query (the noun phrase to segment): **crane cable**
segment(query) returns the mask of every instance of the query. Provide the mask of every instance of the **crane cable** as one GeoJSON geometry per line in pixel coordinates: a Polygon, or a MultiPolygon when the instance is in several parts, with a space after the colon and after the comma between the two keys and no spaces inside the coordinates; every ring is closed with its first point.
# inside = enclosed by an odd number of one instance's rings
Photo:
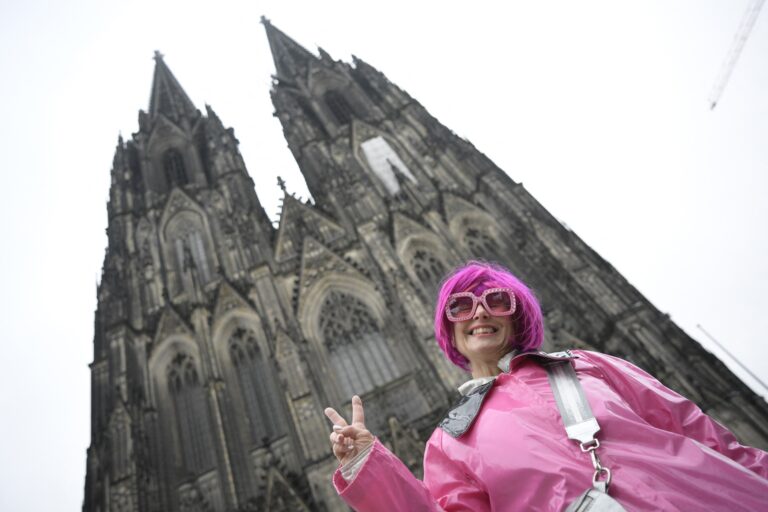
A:
{"type": "Polygon", "coordinates": [[[741,20],[739,28],[734,37],[734,39],[716,80],[709,98],[710,106],[710,111],[716,107],[745,44],[749,36],[763,5],[766,0],[750,0],[746,10],[741,20]]]}

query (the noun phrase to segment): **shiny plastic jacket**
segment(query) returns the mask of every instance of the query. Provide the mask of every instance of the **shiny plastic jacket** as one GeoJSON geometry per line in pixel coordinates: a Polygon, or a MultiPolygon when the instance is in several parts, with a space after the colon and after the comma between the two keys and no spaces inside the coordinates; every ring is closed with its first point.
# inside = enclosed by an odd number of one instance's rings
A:
{"type": "MultiPolygon", "coordinates": [[[[589,458],[574,441],[567,439],[544,368],[526,353],[513,358],[509,372],[498,375],[469,431],[456,439],[438,427],[429,439],[424,456],[424,482],[419,481],[378,440],[355,478],[348,484],[337,470],[333,480],[337,490],[346,503],[360,512],[429,511],[561,511],[590,485],[593,469],[589,458]]],[[[627,361],[594,352],[575,351],[574,367],[600,426],[600,460],[614,473],[609,492],[629,511],[768,511],[768,453],[741,445],[730,432],[701,412],[699,408],[627,361]]]]}

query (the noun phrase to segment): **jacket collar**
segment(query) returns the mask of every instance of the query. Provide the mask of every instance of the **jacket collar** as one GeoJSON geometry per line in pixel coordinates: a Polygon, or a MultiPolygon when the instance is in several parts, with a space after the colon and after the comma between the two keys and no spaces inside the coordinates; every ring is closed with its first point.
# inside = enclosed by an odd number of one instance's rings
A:
{"type": "Polygon", "coordinates": [[[541,365],[549,361],[557,361],[574,359],[579,357],[568,350],[549,353],[539,350],[537,351],[530,351],[517,354],[505,361],[506,356],[499,361],[499,367],[505,373],[511,373],[525,360],[532,358],[536,359],[541,365]],[[504,361],[505,366],[501,366],[504,361]]]}
{"type": "MultiPolygon", "coordinates": [[[[440,428],[453,437],[458,439],[470,429],[482,407],[483,402],[495,383],[495,377],[489,376],[471,380],[462,385],[459,390],[462,395],[459,400],[440,423],[440,428]]],[[[552,353],[551,354],[541,351],[533,351],[518,354],[511,352],[500,359],[499,366],[503,372],[509,373],[519,366],[523,360],[533,358],[544,364],[547,361],[572,359],[578,357],[568,351],[552,353]]]]}
{"type": "MultiPolygon", "coordinates": [[[[497,364],[498,368],[504,373],[508,373],[515,368],[525,359],[532,356],[541,359],[554,360],[571,359],[576,357],[568,351],[549,353],[541,351],[526,352],[520,353],[516,350],[513,350],[501,357],[497,364]]],[[[469,380],[463,383],[458,389],[459,393],[463,396],[469,395],[472,391],[489,382],[495,380],[496,376],[486,376],[469,380]]]]}

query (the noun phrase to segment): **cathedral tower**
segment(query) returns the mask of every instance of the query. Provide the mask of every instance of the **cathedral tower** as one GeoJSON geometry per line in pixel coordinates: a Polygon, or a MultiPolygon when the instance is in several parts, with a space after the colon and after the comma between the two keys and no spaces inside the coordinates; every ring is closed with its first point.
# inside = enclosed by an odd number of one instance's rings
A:
{"type": "Polygon", "coordinates": [[[286,138],[315,201],[302,202],[286,192],[278,228],[272,226],[259,201],[233,135],[208,105],[204,114],[198,111],[158,53],[148,111],[139,113],[139,130],[127,141],[117,139],[108,207],[108,245],[98,292],[92,372],[92,439],[88,454],[84,511],[344,511],[329,482],[336,463],[330,452],[324,405],[347,409],[353,393],[366,401],[367,423],[418,475],[423,442],[454,398],[456,385],[465,377],[443,358],[432,337],[432,306],[439,281],[451,267],[473,257],[502,262],[532,286],[543,304],[547,327],[546,349],[582,347],[615,354],[633,361],[696,402],[750,445],[768,447],[768,409],[764,401],[643,297],[623,277],[473,145],[450,131],[376,69],[356,57],[352,65],[334,60],[325,52],[311,53],[263,19],[276,68],[271,96],[286,138]]]}

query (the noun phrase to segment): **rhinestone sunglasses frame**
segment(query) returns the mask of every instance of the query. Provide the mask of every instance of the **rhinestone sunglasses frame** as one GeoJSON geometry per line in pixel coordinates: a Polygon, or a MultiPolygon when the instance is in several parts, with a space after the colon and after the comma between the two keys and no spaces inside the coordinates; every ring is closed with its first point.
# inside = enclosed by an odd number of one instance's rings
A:
{"type": "Polygon", "coordinates": [[[508,316],[514,314],[517,304],[516,298],[512,289],[508,288],[490,288],[483,291],[479,297],[471,292],[459,292],[450,295],[447,300],[445,309],[445,313],[449,321],[454,322],[462,322],[470,319],[475,315],[478,304],[482,304],[485,310],[489,315],[496,316],[508,316]],[[489,294],[503,292],[508,293],[510,300],[510,305],[509,309],[501,312],[495,311],[488,305],[487,298],[489,294]],[[454,315],[451,311],[451,303],[456,299],[465,297],[471,299],[473,304],[471,309],[467,314],[459,315],[454,315]]]}

